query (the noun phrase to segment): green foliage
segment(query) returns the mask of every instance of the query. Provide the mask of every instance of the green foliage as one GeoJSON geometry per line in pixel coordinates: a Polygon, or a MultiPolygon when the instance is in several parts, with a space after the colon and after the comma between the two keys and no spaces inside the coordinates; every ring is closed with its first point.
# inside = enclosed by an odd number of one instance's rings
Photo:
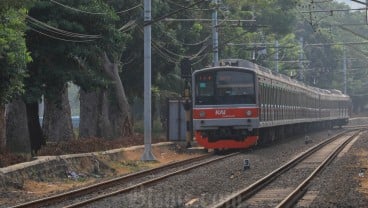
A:
{"type": "Polygon", "coordinates": [[[358,24],[365,24],[366,12],[354,11],[356,12],[348,11],[343,12],[336,11],[331,13],[334,9],[345,10],[349,9],[348,6],[334,2],[326,2],[318,4],[309,4],[309,2],[304,2],[301,5],[302,8],[310,8],[314,7],[321,11],[325,10],[330,12],[322,13],[301,14],[295,34],[299,37],[304,37],[304,55],[311,62],[307,67],[311,70],[305,71],[306,82],[313,85],[315,80],[316,86],[324,88],[334,88],[343,91],[344,87],[343,58],[343,52],[345,49],[347,60],[347,93],[351,95],[362,93],[364,94],[368,90],[368,86],[361,83],[366,83],[366,67],[361,67],[366,65],[368,53],[364,53],[368,49],[366,44],[359,44],[367,41],[366,35],[368,32],[367,28],[358,24]],[[309,46],[307,45],[316,43],[325,44],[325,45],[309,46]],[[347,44],[342,45],[341,43],[351,43],[353,42],[358,44],[347,44]]]}
{"type": "Polygon", "coordinates": [[[29,66],[30,76],[26,83],[29,100],[39,100],[41,93],[50,99],[54,99],[54,95],[60,94],[60,90],[66,83],[71,81],[77,84],[87,91],[97,87],[106,86],[110,83],[105,77],[101,71],[103,53],[106,52],[112,60],[118,60],[124,47],[124,43],[128,40],[129,36],[118,31],[117,26],[119,18],[112,8],[104,1],[100,0],[86,1],[87,0],[68,1],[64,0],[59,2],[75,9],[73,10],[68,8],[48,1],[38,1],[30,11],[30,16],[53,27],[69,32],[83,34],[83,37],[76,37],[63,32],[63,34],[51,33],[38,24],[32,24],[31,26],[34,30],[27,32],[27,41],[33,56],[34,62],[29,66]],[[102,37],[96,39],[91,39],[88,35],[98,35],[102,37]],[[37,30],[49,35],[46,36],[36,31],[37,30]]]}
{"type": "MultiPolygon", "coordinates": [[[[9,10],[0,10],[0,81],[0,104],[4,104],[8,102],[14,95],[23,93],[24,89],[23,80],[27,75],[25,69],[26,63],[31,61],[30,55],[27,50],[24,38],[24,33],[25,29],[24,18],[26,14],[26,10],[23,8],[18,9],[12,8],[7,9],[9,10]]],[[[7,5],[9,8],[10,6],[8,3],[7,5]]]]}

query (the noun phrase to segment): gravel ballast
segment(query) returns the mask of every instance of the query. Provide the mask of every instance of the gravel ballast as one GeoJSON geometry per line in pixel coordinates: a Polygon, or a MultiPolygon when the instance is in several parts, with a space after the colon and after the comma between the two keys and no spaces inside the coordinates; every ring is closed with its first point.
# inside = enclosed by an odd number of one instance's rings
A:
{"type": "MultiPolygon", "coordinates": [[[[341,129],[334,129],[329,131],[325,131],[277,141],[273,144],[267,147],[249,149],[234,157],[187,172],[178,176],[168,178],[161,183],[156,184],[152,186],[139,188],[127,194],[120,195],[103,200],[87,206],[90,207],[211,207],[222,199],[248,186],[288,161],[292,158],[329,137],[343,130],[341,129]],[[244,170],[244,159],[249,160],[251,168],[244,170]],[[308,135],[308,142],[306,139],[308,135]]],[[[368,132],[363,132],[358,140],[334,161],[325,169],[309,188],[305,198],[295,207],[367,207],[368,201],[368,160],[368,132]]],[[[357,119],[353,119],[350,125],[361,125],[368,124],[368,118],[361,118],[357,119]]],[[[11,199],[14,193],[2,193],[10,196],[4,197],[11,199]]],[[[0,208],[4,205],[0,199],[0,208]]],[[[16,198],[21,197],[21,194],[17,194],[16,198]]]]}
{"type": "MultiPolygon", "coordinates": [[[[144,187],[128,194],[115,196],[88,206],[89,207],[191,207],[210,207],[221,199],[246,187],[286,162],[299,153],[315,145],[328,137],[328,131],[308,135],[312,142],[305,143],[304,136],[287,141],[285,140],[268,147],[247,151],[239,155],[215,164],[208,165],[178,176],[170,178],[160,183],[150,187],[144,187]],[[250,169],[244,170],[243,166],[245,158],[250,161],[250,169]]],[[[347,180],[343,177],[346,173],[341,173],[341,178],[336,178],[336,172],[340,172],[342,169],[333,169],[331,164],[332,174],[329,179],[338,181],[331,182],[335,186],[345,190],[344,184],[347,180]]],[[[322,196],[317,198],[314,207],[335,207],[333,203],[323,204],[326,199],[322,196]]],[[[359,197],[359,201],[352,198],[352,202],[347,202],[343,205],[354,203],[361,205],[366,202],[364,196],[357,194],[353,196],[359,197]]],[[[318,185],[326,188],[325,193],[334,192],[339,189],[333,187],[330,189],[322,183],[329,183],[328,180],[321,180],[318,185]]],[[[347,176],[352,182],[350,183],[352,187],[358,187],[357,181],[354,184],[354,178],[350,175],[356,172],[351,169],[347,176]]],[[[343,156],[339,158],[338,161],[350,154],[350,151],[343,156]]],[[[362,144],[358,144],[357,148],[362,148],[362,144]]],[[[362,138],[357,141],[361,142],[365,139],[362,138]]],[[[349,158],[347,164],[349,168],[352,163],[348,164],[349,158]]],[[[342,200],[341,196],[336,198],[342,200]]],[[[352,150],[357,146],[353,145],[352,150]]],[[[333,131],[335,134],[338,130],[333,131]]]]}

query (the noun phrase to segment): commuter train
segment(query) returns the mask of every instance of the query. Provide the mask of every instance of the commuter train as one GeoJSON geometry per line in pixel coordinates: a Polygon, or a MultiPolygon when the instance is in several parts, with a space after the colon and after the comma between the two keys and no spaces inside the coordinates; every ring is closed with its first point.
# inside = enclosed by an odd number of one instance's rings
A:
{"type": "Polygon", "coordinates": [[[349,116],[351,103],[350,97],[337,90],[327,90],[309,86],[283,75],[245,60],[237,59],[227,59],[221,61],[220,66],[207,68],[195,71],[192,75],[192,110],[194,136],[198,144],[208,149],[218,150],[222,149],[247,148],[260,143],[265,143],[286,136],[302,132],[307,132],[315,128],[339,126],[347,124],[349,116]]]}

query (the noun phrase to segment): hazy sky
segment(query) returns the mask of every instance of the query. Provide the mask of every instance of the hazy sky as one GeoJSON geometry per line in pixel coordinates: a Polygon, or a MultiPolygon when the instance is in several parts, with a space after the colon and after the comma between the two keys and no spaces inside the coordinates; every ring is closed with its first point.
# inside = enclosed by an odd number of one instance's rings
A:
{"type": "MultiPolygon", "coordinates": [[[[342,2],[348,5],[352,8],[361,8],[365,6],[359,3],[354,2],[350,0],[336,0],[334,1],[341,2],[342,2]]],[[[363,2],[364,2],[364,0],[360,0],[363,2]]]]}

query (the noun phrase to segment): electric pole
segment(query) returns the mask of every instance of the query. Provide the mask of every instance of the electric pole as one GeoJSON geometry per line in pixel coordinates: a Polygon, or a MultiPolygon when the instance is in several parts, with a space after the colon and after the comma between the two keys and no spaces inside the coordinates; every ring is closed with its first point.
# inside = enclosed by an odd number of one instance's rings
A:
{"type": "Polygon", "coordinates": [[[144,23],[149,23],[144,25],[144,152],[141,159],[144,161],[149,161],[156,160],[152,153],[152,140],[151,135],[152,129],[151,100],[151,23],[150,25],[151,19],[151,0],[144,0],[144,23]]]}
{"type": "Polygon", "coordinates": [[[219,65],[218,48],[218,23],[217,14],[218,4],[218,0],[212,0],[214,7],[212,15],[212,24],[213,42],[213,64],[214,66],[218,66],[219,65]]]}
{"type": "Polygon", "coordinates": [[[344,46],[343,51],[343,68],[344,84],[344,91],[343,91],[345,95],[347,92],[347,65],[346,54],[346,50],[344,46]]]}
{"type": "Polygon", "coordinates": [[[299,65],[298,79],[301,81],[304,79],[303,72],[303,66],[302,62],[303,58],[303,37],[300,37],[299,43],[300,45],[300,50],[299,65]]]}
{"type": "Polygon", "coordinates": [[[279,71],[278,67],[279,55],[279,48],[278,50],[279,44],[277,39],[275,42],[275,47],[276,51],[275,56],[275,69],[277,73],[279,71]]]}

